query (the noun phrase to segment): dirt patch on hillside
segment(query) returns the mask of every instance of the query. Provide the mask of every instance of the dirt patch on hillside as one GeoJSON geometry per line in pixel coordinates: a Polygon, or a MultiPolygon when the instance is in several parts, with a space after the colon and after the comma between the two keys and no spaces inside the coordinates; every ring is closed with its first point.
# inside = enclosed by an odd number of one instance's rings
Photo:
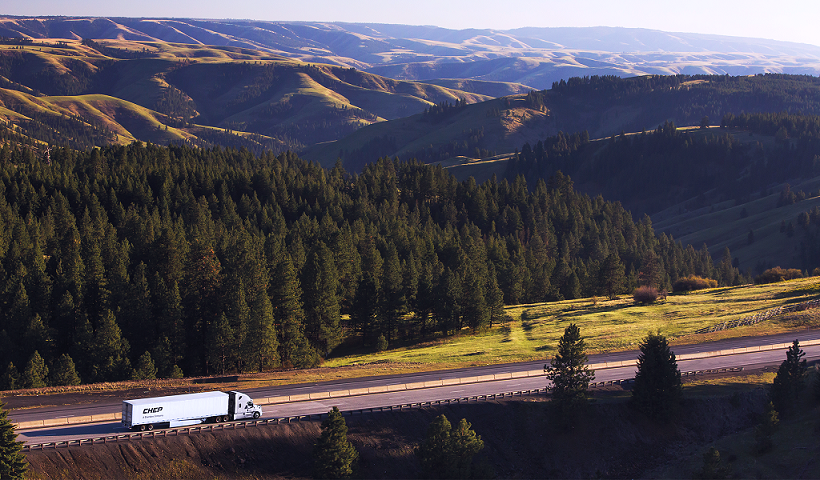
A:
{"type": "MultiPolygon", "coordinates": [[[[454,423],[465,417],[485,442],[485,450],[475,459],[487,463],[499,478],[571,478],[590,477],[633,478],[673,460],[681,445],[707,442],[752,426],[763,405],[765,390],[757,389],[729,397],[686,400],[678,414],[668,422],[653,422],[634,412],[621,399],[625,393],[609,388],[594,395],[601,400],[589,406],[584,416],[573,428],[558,429],[551,409],[543,397],[530,397],[517,400],[485,402],[361,415],[346,417],[351,441],[359,451],[361,459],[358,476],[364,478],[418,478],[421,474],[419,464],[413,453],[414,447],[423,440],[427,426],[436,416],[443,413],[454,423]]],[[[311,478],[313,445],[320,433],[320,422],[314,421],[176,437],[32,452],[28,455],[32,478],[311,478]]]]}

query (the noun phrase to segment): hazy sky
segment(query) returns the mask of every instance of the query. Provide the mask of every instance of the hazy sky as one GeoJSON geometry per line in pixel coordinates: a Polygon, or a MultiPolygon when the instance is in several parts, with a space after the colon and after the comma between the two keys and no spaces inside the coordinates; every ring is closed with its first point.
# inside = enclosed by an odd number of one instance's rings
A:
{"type": "Polygon", "coordinates": [[[689,0],[681,1],[659,0],[432,0],[241,0],[69,0],[4,0],[0,14],[13,15],[115,16],[136,17],[177,17],[251,19],[277,21],[330,21],[388,23],[418,25],[434,25],[453,29],[476,28],[508,29],[517,27],[600,26],[639,27],[676,32],[704,33],[763,38],[814,44],[820,46],[820,3],[816,0],[766,0],[689,0]]]}

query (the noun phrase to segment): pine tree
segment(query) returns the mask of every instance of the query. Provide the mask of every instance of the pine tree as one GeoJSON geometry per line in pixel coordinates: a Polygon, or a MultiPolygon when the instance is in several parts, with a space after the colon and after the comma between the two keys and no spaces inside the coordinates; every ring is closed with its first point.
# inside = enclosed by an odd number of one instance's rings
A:
{"type": "MultiPolygon", "coordinates": [[[[230,342],[230,350],[225,353],[224,361],[242,372],[246,366],[245,361],[246,355],[243,355],[243,350],[248,344],[248,330],[250,327],[250,306],[247,304],[244,280],[240,279],[231,293],[228,308],[226,314],[228,322],[228,326],[231,330],[232,342],[230,342]]],[[[224,328],[222,334],[225,334],[224,328]]]]}
{"type": "Polygon", "coordinates": [[[703,455],[703,466],[697,478],[706,479],[724,479],[729,477],[730,473],[730,469],[726,465],[722,464],[719,451],[716,448],[712,447],[703,455]]]}
{"type": "Polygon", "coordinates": [[[501,323],[504,315],[503,292],[499,287],[495,269],[491,263],[490,265],[487,280],[487,284],[486,288],[487,294],[487,307],[490,313],[489,317],[490,329],[496,323],[501,323]]]}
{"type": "Polygon", "coordinates": [[[86,259],[86,264],[84,284],[85,290],[83,297],[85,307],[90,319],[95,322],[104,314],[105,310],[111,307],[109,303],[110,292],[101,255],[99,244],[96,238],[92,236],[85,240],[91,242],[88,255],[86,259]]]}
{"type": "MultiPolygon", "coordinates": [[[[220,261],[208,240],[197,239],[192,245],[184,283],[185,289],[183,296],[183,309],[185,320],[185,328],[188,340],[186,360],[188,365],[195,371],[200,370],[207,374],[207,360],[208,352],[200,346],[207,345],[209,334],[209,327],[214,326],[221,311],[221,297],[222,267],[220,261]]],[[[203,232],[202,237],[208,237],[203,232]]]]}
{"type": "Polygon", "coordinates": [[[37,351],[35,351],[29,360],[23,372],[21,380],[22,386],[24,388],[40,388],[48,386],[48,369],[43,359],[37,351]]]}
{"type": "Polygon", "coordinates": [[[160,330],[169,339],[170,361],[173,365],[178,365],[183,358],[186,347],[185,329],[184,327],[182,303],[177,281],[173,281],[168,287],[163,279],[157,275],[155,292],[157,292],[157,302],[159,311],[158,322],[160,326],[160,330]]]}
{"type": "Polygon", "coordinates": [[[145,351],[138,360],[132,376],[132,380],[152,380],[157,378],[157,369],[149,352],[145,351]]]}
{"type": "Polygon", "coordinates": [[[357,285],[356,292],[352,305],[351,317],[354,327],[361,335],[362,341],[365,345],[372,346],[379,334],[379,329],[377,323],[379,307],[378,301],[380,292],[378,288],[379,282],[371,272],[364,271],[357,285]]]}
{"type": "Polygon", "coordinates": [[[304,334],[304,314],[301,303],[301,290],[296,273],[289,255],[285,255],[284,259],[276,266],[274,278],[278,279],[273,286],[271,298],[276,323],[280,325],[281,340],[279,344],[280,357],[283,365],[288,365],[298,368],[310,368],[318,365],[320,360],[318,354],[308,341],[304,334]]]}
{"type": "Polygon", "coordinates": [[[640,270],[638,274],[638,278],[640,286],[646,286],[656,288],[660,288],[662,275],[661,262],[654,250],[648,250],[643,256],[640,270]]]}
{"type": "Polygon", "coordinates": [[[425,477],[434,478],[441,475],[441,478],[447,478],[446,473],[450,468],[449,464],[451,463],[449,448],[450,448],[450,435],[452,428],[450,423],[446,416],[442,414],[435,418],[428,427],[425,441],[416,450],[416,455],[419,457],[425,477]]]}
{"type": "Polygon", "coordinates": [[[247,340],[253,343],[255,349],[253,359],[249,366],[260,371],[265,368],[272,368],[277,367],[281,364],[278,350],[279,346],[279,341],[275,326],[272,305],[267,293],[264,289],[259,289],[251,305],[247,340]]]}
{"type": "Polygon", "coordinates": [[[807,361],[801,358],[805,356],[805,352],[800,349],[798,340],[794,340],[793,344],[786,353],[787,359],[782,362],[771,387],[770,393],[771,399],[777,411],[783,414],[787,414],[793,411],[796,405],[798,397],[804,386],[804,381],[803,377],[807,369],[807,361]]]}
{"type": "Polygon", "coordinates": [[[208,353],[210,369],[224,375],[230,359],[231,352],[235,350],[234,341],[234,334],[230,324],[226,315],[222,313],[216,323],[209,330],[208,353]]]}
{"type": "Polygon", "coordinates": [[[451,441],[451,451],[455,458],[455,469],[456,477],[461,478],[468,478],[472,477],[473,469],[472,461],[474,456],[483,449],[484,444],[480,437],[472,430],[472,426],[466,419],[462,418],[456,427],[452,429],[450,437],[451,441]]]}
{"type": "Polygon", "coordinates": [[[305,318],[305,333],[313,345],[326,357],[342,341],[340,306],[337,294],[338,286],[338,279],[332,254],[325,244],[321,241],[311,251],[304,268],[302,281],[305,318]]]}
{"type": "Polygon", "coordinates": [[[28,465],[22,450],[24,443],[17,441],[17,435],[15,432],[15,427],[7,417],[8,413],[4,408],[6,404],[0,404],[0,478],[12,480],[23,479],[28,469],[28,465]]]}
{"type": "Polygon", "coordinates": [[[446,416],[442,414],[435,418],[428,427],[427,434],[425,440],[415,451],[420,460],[425,478],[470,478],[472,471],[472,459],[484,446],[483,440],[471,428],[471,424],[463,418],[454,429],[446,416]]]}
{"type": "Polygon", "coordinates": [[[485,298],[485,279],[477,275],[472,268],[468,268],[464,278],[464,299],[463,318],[466,325],[470,327],[473,332],[482,331],[489,327],[490,319],[490,312],[487,306],[485,298]]]}
{"type": "Polygon", "coordinates": [[[623,291],[626,280],[624,266],[617,253],[611,253],[605,260],[600,271],[601,277],[600,284],[604,294],[611,300],[617,298],[617,295],[623,291]]]}
{"type": "Polygon", "coordinates": [[[550,390],[553,398],[560,406],[562,411],[570,415],[570,411],[586,401],[589,384],[595,377],[594,371],[590,371],[586,365],[587,357],[585,350],[585,343],[580,334],[580,330],[576,325],[571,323],[566,329],[559,341],[558,350],[550,365],[545,367],[546,376],[551,382],[550,390]]]}
{"type": "Polygon", "coordinates": [[[18,371],[13,362],[9,362],[9,363],[0,379],[0,390],[12,390],[16,389],[20,387],[20,379],[18,371]]]}
{"type": "Polygon", "coordinates": [[[385,335],[388,341],[391,342],[397,329],[401,316],[405,313],[407,301],[404,292],[400,263],[397,250],[394,244],[391,243],[384,260],[382,277],[380,282],[381,288],[381,301],[379,307],[382,323],[380,333],[385,335]]]}
{"type": "Polygon", "coordinates": [[[637,371],[632,392],[631,402],[639,410],[651,417],[658,419],[665,418],[675,410],[681,400],[682,394],[681,376],[677,366],[676,357],[669,347],[667,339],[659,333],[655,334],[649,333],[641,343],[637,366],[637,371]]]}
{"type": "Polygon", "coordinates": [[[58,386],[68,386],[81,384],[81,380],[76,371],[75,365],[71,357],[67,354],[62,354],[55,362],[51,371],[51,384],[58,386]]]}
{"type": "Polygon", "coordinates": [[[313,458],[316,478],[347,478],[352,475],[359,455],[355,448],[350,442],[347,437],[348,428],[344,419],[338,408],[334,406],[328,415],[327,419],[322,422],[322,434],[315,445],[313,458]]]}
{"type": "Polygon", "coordinates": [[[121,331],[112,312],[108,309],[104,314],[99,326],[94,333],[94,338],[91,344],[91,381],[115,381],[130,378],[132,373],[128,353],[130,348],[127,340],[122,338],[121,331]]]}
{"type": "Polygon", "coordinates": [[[47,359],[51,359],[51,355],[53,344],[48,328],[44,324],[39,314],[34,314],[29,323],[24,335],[25,349],[29,351],[35,350],[41,352],[47,359]]]}

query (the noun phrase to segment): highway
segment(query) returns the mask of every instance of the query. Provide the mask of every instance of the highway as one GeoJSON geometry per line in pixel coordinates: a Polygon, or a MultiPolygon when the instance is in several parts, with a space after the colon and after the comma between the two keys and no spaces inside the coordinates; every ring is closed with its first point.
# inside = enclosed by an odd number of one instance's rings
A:
{"type": "MultiPolygon", "coordinates": [[[[344,411],[384,407],[406,404],[538,389],[547,386],[543,376],[538,376],[419,389],[408,390],[276,404],[265,406],[263,418],[277,418],[326,413],[334,406],[344,411]]],[[[386,377],[306,385],[257,389],[251,396],[292,394],[310,392],[324,392],[346,388],[361,388],[362,384],[382,385],[415,382],[421,379],[456,378],[481,374],[540,369],[544,366],[543,362],[516,364],[516,371],[508,364],[505,369],[497,370],[501,366],[386,377]]],[[[19,440],[30,444],[80,439],[128,433],[118,422],[53,427],[41,429],[19,431],[19,440]]],[[[746,368],[780,364],[785,358],[785,349],[678,361],[681,372],[722,368],[741,367],[746,368]]],[[[785,336],[758,338],[756,342],[722,342],[686,347],[686,354],[727,349],[788,342],[794,339],[796,334],[792,333],[785,336]]],[[[630,378],[634,376],[635,366],[597,370],[595,382],[630,378]]],[[[608,361],[635,360],[637,352],[624,353],[590,357],[590,363],[602,363],[608,361]]],[[[809,361],[820,359],[820,345],[802,347],[809,361]]],[[[119,402],[115,405],[86,406],[83,412],[90,408],[97,408],[103,411],[119,412],[122,406],[119,402]]],[[[820,332],[810,332],[797,338],[804,342],[820,338],[820,332]]],[[[62,413],[76,411],[70,408],[55,410],[62,413]]],[[[682,346],[674,351],[679,355],[684,355],[682,346]]]]}
{"type": "MultiPolygon", "coordinates": [[[[369,377],[326,382],[265,387],[244,391],[253,398],[291,396],[339,390],[360,389],[385,385],[424,382],[514,372],[522,372],[542,369],[549,359],[539,361],[485,366],[448,370],[390,376],[369,377]]],[[[121,399],[88,404],[59,406],[9,411],[9,419],[15,423],[71,417],[76,417],[117,413],[121,411],[121,399]]],[[[672,347],[677,356],[714,351],[791,342],[797,338],[801,343],[820,339],[820,329],[761,337],[745,337],[700,344],[672,347]]],[[[637,358],[639,351],[628,351],[589,356],[589,364],[633,360],[637,358]]],[[[220,388],[215,385],[214,389],[220,388]]]]}

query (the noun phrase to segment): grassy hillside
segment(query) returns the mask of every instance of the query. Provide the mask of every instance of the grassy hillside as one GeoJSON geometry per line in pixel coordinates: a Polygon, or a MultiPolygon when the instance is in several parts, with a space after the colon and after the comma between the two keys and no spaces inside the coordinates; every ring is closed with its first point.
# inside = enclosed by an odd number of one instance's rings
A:
{"type": "Polygon", "coordinates": [[[790,189],[807,192],[808,198],[795,204],[778,207],[778,200],[785,184],[774,185],[766,194],[745,202],[728,200],[693,209],[686,208],[686,203],[674,206],[653,216],[655,230],[669,234],[685,244],[700,245],[706,243],[715,256],[720,256],[725,248],[729,248],[733,258],[737,258],[741,271],[749,269],[756,273],[775,266],[806,268],[802,251],[802,244],[812,241],[807,229],[798,225],[798,215],[820,205],[820,177],[813,177],[791,184],[790,189]],[[794,228],[794,234],[790,235],[781,228],[791,223],[794,228]]]}
{"type": "MultiPolygon", "coordinates": [[[[215,144],[213,134],[199,139],[196,125],[262,136],[259,143],[275,150],[292,149],[319,142],[337,139],[363,126],[416,113],[438,103],[461,101],[472,103],[487,100],[488,96],[432,85],[393,80],[345,68],[319,64],[310,64],[247,48],[114,40],[85,41],[52,39],[25,44],[0,44],[0,85],[4,90],[2,107],[10,112],[4,115],[8,121],[30,116],[33,108],[50,115],[83,114],[86,122],[112,131],[111,142],[126,142],[135,139],[162,143],[185,140],[200,144],[215,144]],[[93,109],[78,107],[66,110],[45,97],[75,97],[79,95],[105,95],[111,99],[108,107],[100,109],[99,99],[93,109]],[[13,91],[28,95],[25,100],[13,91]]],[[[84,148],[104,141],[97,138],[80,146],[84,148]]],[[[239,138],[232,138],[234,144],[253,147],[239,138]]],[[[87,103],[87,97],[73,100],[79,104],[87,103]]]]}
{"type": "Polygon", "coordinates": [[[525,94],[532,90],[536,89],[520,83],[501,82],[466,79],[426,79],[423,83],[437,85],[458,90],[477,93],[494,97],[501,97],[519,94],[525,94]]]}
{"type": "Polygon", "coordinates": [[[820,276],[769,285],[722,288],[668,296],[666,300],[653,305],[636,305],[631,298],[623,297],[615,301],[584,299],[560,302],[506,307],[508,321],[482,335],[458,337],[448,341],[404,348],[396,348],[382,353],[344,356],[327,362],[327,367],[369,363],[397,363],[457,367],[536,360],[551,357],[566,326],[571,322],[579,326],[590,352],[600,353],[635,349],[647,332],[660,331],[669,338],[672,345],[700,343],[717,339],[778,333],[794,328],[820,327],[820,314],[808,312],[804,315],[788,315],[755,325],[707,334],[694,334],[696,330],[729,320],[741,318],[782,305],[808,300],[820,294],[820,276]]]}
{"type": "Polygon", "coordinates": [[[424,162],[448,161],[456,157],[483,159],[520,150],[526,142],[533,146],[560,132],[569,133],[587,131],[592,139],[653,129],[669,121],[681,126],[699,125],[706,117],[714,126],[727,113],[800,111],[806,114],[820,115],[820,81],[813,77],[768,75],[755,77],[689,76],[652,76],[623,79],[612,77],[579,78],[555,85],[552,89],[525,95],[513,95],[472,105],[433,117],[418,115],[364,128],[336,142],[307,149],[305,157],[330,165],[343,153],[352,169],[383,156],[415,157],[424,162]]]}
{"type": "Polygon", "coordinates": [[[548,88],[552,82],[575,76],[607,75],[688,74],[746,75],[764,72],[778,72],[816,75],[820,70],[820,50],[816,46],[760,39],[663,32],[654,30],[600,27],[582,28],[524,28],[512,30],[473,29],[453,30],[429,26],[312,22],[277,22],[227,19],[211,20],[178,18],[0,17],[0,37],[125,39],[129,41],[162,42],[195,45],[216,45],[264,51],[311,63],[333,64],[398,79],[421,81],[446,78],[529,85],[539,89],[548,88]]]}
{"type": "Polygon", "coordinates": [[[557,121],[547,108],[529,105],[525,95],[514,95],[452,109],[444,114],[427,115],[419,114],[396,120],[375,124],[359,130],[338,141],[309,148],[302,154],[305,158],[318,161],[327,166],[332,166],[341,151],[346,170],[354,170],[383,156],[397,156],[402,159],[416,158],[422,161],[432,163],[440,162],[459,163],[457,157],[463,157],[464,162],[511,152],[527,142],[558,131],[557,121]]]}

